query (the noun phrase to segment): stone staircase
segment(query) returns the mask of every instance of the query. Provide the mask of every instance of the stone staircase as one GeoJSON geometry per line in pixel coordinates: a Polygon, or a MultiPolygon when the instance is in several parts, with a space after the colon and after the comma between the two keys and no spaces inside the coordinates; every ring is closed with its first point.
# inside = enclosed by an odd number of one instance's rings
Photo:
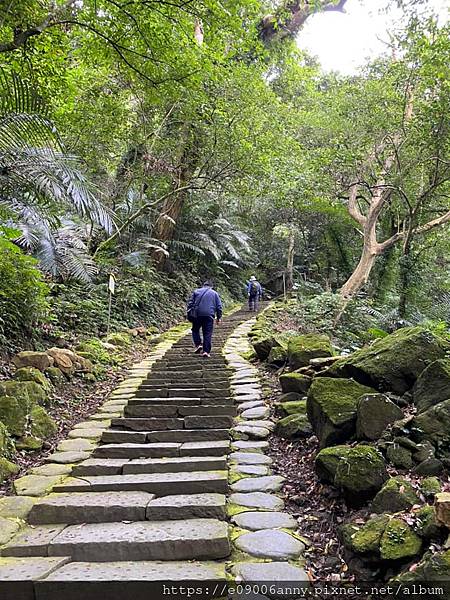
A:
{"type": "MultiPolygon", "coordinates": [[[[126,405],[122,416],[111,420],[111,426],[102,432],[101,442],[88,459],[75,465],[70,477],[53,487],[53,492],[35,503],[28,516],[29,527],[2,549],[2,557],[15,557],[10,568],[47,570],[49,574],[34,582],[17,580],[12,600],[67,600],[105,597],[109,600],[141,597],[150,600],[149,584],[162,584],[168,581],[189,581],[226,582],[225,561],[231,551],[226,514],[226,495],[228,491],[227,454],[230,448],[230,432],[236,412],[230,393],[231,371],[221,353],[222,346],[229,334],[246,315],[236,312],[215,329],[213,356],[208,360],[192,353],[192,343],[189,336],[182,338],[156,363],[126,405]]],[[[0,596],[8,600],[8,591],[0,596]]],[[[212,594],[206,589],[205,597],[212,594]]]]}

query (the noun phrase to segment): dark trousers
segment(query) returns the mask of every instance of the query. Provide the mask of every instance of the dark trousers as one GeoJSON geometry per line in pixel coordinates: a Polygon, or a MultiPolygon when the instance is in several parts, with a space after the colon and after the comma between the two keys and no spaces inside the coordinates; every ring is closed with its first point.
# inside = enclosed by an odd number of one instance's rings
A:
{"type": "Polygon", "coordinates": [[[214,324],[214,319],[211,317],[199,317],[193,321],[192,326],[192,333],[193,341],[195,346],[203,345],[203,351],[209,354],[211,351],[212,340],[212,336],[214,324]],[[200,334],[200,329],[203,337],[203,342],[200,334]]]}
{"type": "Polygon", "coordinates": [[[256,311],[258,307],[258,296],[256,295],[250,295],[248,299],[249,310],[252,311],[256,311]]]}

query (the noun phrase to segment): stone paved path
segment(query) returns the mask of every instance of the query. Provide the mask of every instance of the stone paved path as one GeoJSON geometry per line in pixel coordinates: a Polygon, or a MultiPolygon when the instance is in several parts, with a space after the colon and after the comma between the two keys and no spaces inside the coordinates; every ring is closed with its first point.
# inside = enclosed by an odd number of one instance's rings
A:
{"type": "Polygon", "coordinates": [[[16,482],[17,497],[0,500],[0,520],[13,524],[6,542],[0,538],[0,599],[5,600],[99,600],[144,600],[168,596],[161,593],[162,584],[190,581],[206,587],[202,597],[224,596],[230,575],[242,581],[275,580],[305,580],[305,573],[300,567],[304,546],[296,533],[296,521],[283,511],[283,502],[279,494],[283,479],[270,473],[270,458],[264,455],[268,437],[274,425],[262,395],[255,368],[241,356],[249,348],[247,336],[253,322],[246,312],[240,311],[228,316],[216,331],[214,352],[209,361],[193,354],[189,335],[160,344],[148,359],[132,369],[129,377],[89,420],[76,426],[44,467],[39,467],[16,482]]]}

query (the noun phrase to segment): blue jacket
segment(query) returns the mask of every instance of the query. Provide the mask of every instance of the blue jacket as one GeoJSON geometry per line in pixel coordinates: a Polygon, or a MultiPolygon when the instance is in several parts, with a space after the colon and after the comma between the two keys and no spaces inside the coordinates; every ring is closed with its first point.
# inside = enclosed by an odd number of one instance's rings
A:
{"type": "Polygon", "coordinates": [[[223,310],[221,300],[219,294],[211,288],[207,287],[203,287],[195,290],[188,301],[187,307],[188,311],[198,302],[197,309],[197,313],[199,317],[204,317],[208,316],[214,318],[216,315],[218,319],[221,319],[223,310]],[[200,297],[200,301],[198,301],[200,297]]]}
{"type": "Polygon", "coordinates": [[[256,296],[260,298],[262,297],[262,288],[259,282],[255,281],[249,281],[247,285],[247,294],[249,295],[256,296]],[[251,294],[251,290],[252,284],[256,284],[256,293],[251,294]]]}

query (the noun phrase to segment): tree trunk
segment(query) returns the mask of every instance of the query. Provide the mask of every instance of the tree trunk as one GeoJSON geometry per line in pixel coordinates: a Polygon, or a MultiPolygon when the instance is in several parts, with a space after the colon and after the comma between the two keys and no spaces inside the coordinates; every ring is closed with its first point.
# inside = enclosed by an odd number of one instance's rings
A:
{"type": "MultiPolygon", "coordinates": [[[[170,241],[173,237],[175,228],[182,211],[186,198],[188,194],[188,190],[177,194],[173,197],[166,199],[161,209],[156,226],[154,237],[164,244],[170,241]]],[[[163,269],[166,262],[167,256],[161,251],[153,250],[152,259],[154,264],[158,270],[163,269]]]]}
{"type": "Polygon", "coordinates": [[[359,263],[350,277],[342,287],[340,292],[343,298],[350,298],[357,294],[368,281],[371,271],[375,263],[377,255],[377,252],[371,248],[369,244],[365,243],[360,259],[359,263]]]}
{"type": "Polygon", "coordinates": [[[292,229],[289,234],[289,239],[287,256],[286,275],[286,289],[288,294],[292,292],[294,282],[293,271],[294,266],[295,246],[295,234],[292,229]]]}
{"type": "Polygon", "coordinates": [[[398,312],[401,319],[405,318],[407,310],[407,299],[410,285],[411,275],[410,269],[411,265],[410,256],[411,258],[412,241],[411,236],[408,236],[403,247],[403,254],[400,261],[399,270],[399,299],[398,312]]]}

